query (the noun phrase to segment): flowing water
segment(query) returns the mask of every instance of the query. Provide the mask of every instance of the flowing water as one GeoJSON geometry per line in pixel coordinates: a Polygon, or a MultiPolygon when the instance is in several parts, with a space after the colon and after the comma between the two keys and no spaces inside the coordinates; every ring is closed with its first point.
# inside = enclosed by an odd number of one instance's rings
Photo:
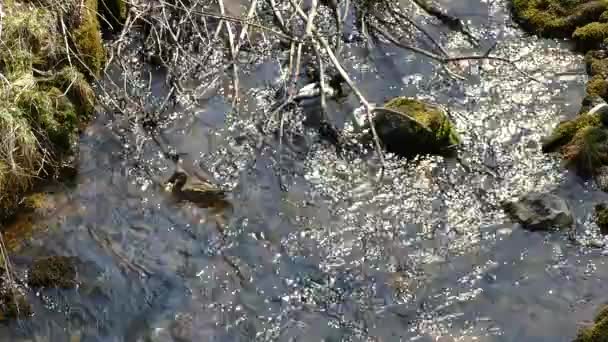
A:
{"type": "MultiPolygon", "coordinates": [[[[503,1],[445,0],[441,4],[467,20],[474,32],[483,37],[480,48],[471,48],[458,34],[443,39],[453,53],[482,53],[497,40],[495,53],[518,61],[518,67],[543,82],[538,84],[509,65],[485,62],[460,63],[452,68],[467,80],[449,79],[431,60],[379,43],[370,55],[363,47],[351,46],[342,57],[361,88],[376,103],[397,95],[417,96],[448,108],[463,138],[459,161],[427,156],[410,162],[387,156],[387,170],[381,185],[375,179],[379,164],[373,153],[338,153],[311,128],[291,120],[280,151],[276,136],[261,136],[253,124],[262,116],[260,106],[278,72],[274,63],[259,63],[243,74],[244,106],[238,115],[229,112],[230,104],[221,94],[207,96],[200,106],[174,112],[162,135],[231,191],[231,207],[219,213],[172,201],[171,196],[143,178],[132,162],[133,146],[161,180],[170,177],[171,167],[155,145],[127,132],[128,122],[113,113],[102,113],[82,134],[79,171],[75,187],[57,192],[53,198],[63,209],[37,221],[35,233],[19,246],[13,257],[16,269],[36,255],[60,254],[79,257],[79,287],[74,290],[41,290],[32,294],[35,317],[3,326],[0,333],[2,341],[364,341],[571,341],[582,322],[590,320],[599,306],[608,299],[608,271],[604,250],[569,241],[567,232],[531,233],[510,222],[500,208],[500,202],[532,190],[554,189],[568,200],[576,217],[578,240],[594,240],[598,229],[591,221],[592,207],[608,196],[565,171],[556,157],[541,154],[539,141],[559,120],[576,114],[585,89],[582,57],[571,52],[568,45],[527,35],[514,25],[503,1]]],[[[352,94],[345,101],[329,103],[331,117],[339,127],[358,105],[352,94]]],[[[429,21],[425,26],[435,35],[448,32],[429,21]]],[[[162,75],[153,84],[162,93],[162,75]]]]}

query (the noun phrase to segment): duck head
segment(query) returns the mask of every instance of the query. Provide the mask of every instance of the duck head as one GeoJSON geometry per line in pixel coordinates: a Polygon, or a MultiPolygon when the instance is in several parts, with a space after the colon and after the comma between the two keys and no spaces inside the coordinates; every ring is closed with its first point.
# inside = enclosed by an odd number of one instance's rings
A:
{"type": "Polygon", "coordinates": [[[181,170],[176,170],[166,183],[169,187],[170,185],[173,190],[178,190],[183,188],[183,187],[186,183],[188,179],[188,177],[186,173],[181,170]]]}

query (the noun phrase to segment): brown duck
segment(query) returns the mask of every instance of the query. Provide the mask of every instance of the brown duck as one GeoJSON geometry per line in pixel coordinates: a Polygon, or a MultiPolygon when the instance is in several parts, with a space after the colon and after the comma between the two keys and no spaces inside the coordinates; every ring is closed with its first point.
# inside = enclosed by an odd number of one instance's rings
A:
{"type": "Polygon", "coordinates": [[[227,202],[225,199],[225,192],[217,186],[205,180],[198,177],[192,177],[185,171],[181,165],[181,159],[176,164],[176,170],[166,183],[171,186],[171,191],[176,199],[180,201],[188,201],[202,208],[224,206],[227,202]]]}

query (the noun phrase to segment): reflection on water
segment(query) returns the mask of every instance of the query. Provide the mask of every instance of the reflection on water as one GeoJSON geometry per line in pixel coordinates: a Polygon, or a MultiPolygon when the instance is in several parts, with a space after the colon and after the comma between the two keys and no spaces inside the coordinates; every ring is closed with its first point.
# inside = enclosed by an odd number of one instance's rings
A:
{"type": "MultiPolygon", "coordinates": [[[[241,80],[248,93],[240,115],[227,114],[229,105],[220,96],[210,97],[200,107],[178,110],[162,133],[178,151],[186,153],[218,182],[234,189],[231,194],[232,208],[221,215],[173,200],[158,184],[136,170],[133,153],[137,153],[160,181],[172,175],[171,164],[163,159],[157,146],[128,133],[129,121],[110,113],[102,114],[82,135],[78,185],[65,196],[73,209],[44,219],[44,227],[55,227],[34,235],[15,257],[17,266],[32,256],[50,253],[79,256],[84,266],[79,275],[81,286],[76,290],[45,290],[32,294],[37,314],[32,320],[17,322],[0,329],[0,336],[7,340],[68,341],[247,341],[251,340],[312,341],[371,340],[394,341],[570,341],[576,332],[577,322],[591,318],[596,307],[606,299],[608,273],[601,250],[571,244],[564,233],[531,234],[508,222],[499,207],[501,201],[531,190],[557,188],[573,207],[580,235],[593,235],[597,229],[589,221],[592,206],[608,197],[561,170],[558,159],[541,154],[538,141],[562,117],[576,114],[583,90],[583,59],[569,52],[567,46],[526,36],[510,23],[503,4],[445,1],[441,2],[467,17],[476,34],[487,38],[478,51],[471,51],[459,36],[445,42],[456,53],[481,53],[496,40],[500,42],[494,53],[519,61],[516,65],[544,83],[536,83],[507,65],[484,62],[459,63],[450,67],[467,81],[451,80],[426,59],[407,54],[391,46],[378,45],[371,57],[355,46],[348,50],[348,66],[365,92],[375,103],[400,94],[420,97],[447,107],[464,140],[458,161],[431,156],[408,162],[388,156],[386,173],[381,185],[374,180],[379,166],[372,152],[340,155],[312,130],[290,121],[280,159],[277,138],[260,136],[254,125],[268,92],[264,87],[276,77],[271,63],[256,66],[241,80]]],[[[330,104],[332,117],[339,127],[358,105],[353,95],[343,102],[330,104]]],[[[436,36],[441,30],[428,23],[436,36]]]]}

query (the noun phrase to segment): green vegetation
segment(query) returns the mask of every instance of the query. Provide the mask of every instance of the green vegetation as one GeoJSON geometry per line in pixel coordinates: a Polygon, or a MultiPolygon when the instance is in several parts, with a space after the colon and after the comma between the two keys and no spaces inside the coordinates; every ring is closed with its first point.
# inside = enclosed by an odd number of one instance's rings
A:
{"type": "Polygon", "coordinates": [[[603,14],[608,8],[608,2],[604,0],[591,1],[585,0],[513,0],[513,10],[516,18],[529,30],[545,37],[572,38],[584,49],[590,49],[602,42],[604,38],[608,37],[608,25],[598,22],[607,16],[603,14]]]}
{"type": "MultiPolygon", "coordinates": [[[[604,235],[608,235],[608,208],[603,204],[598,204],[595,208],[595,217],[596,223],[600,229],[600,232],[604,235]]],[[[606,309],[606,314],[608,314],[608,309],[606,309]]]]}
{"type": "Polygon", "coordinates": [[[550,136],[544,139],[542,148],[544,152],[553,152],[557,150],[561,147],[569,143],[574,137],[578,131],[588,127],[599,126],[601,125],[600,116],[596,114],[592,115],[582,114],[571,120],[559,123],[550,136]]]}
{"type": "Polygon", "coordinates": [[[608,342],[608,307],[603,308],[595,319],[595,323],[592,327],[586,328],[581,330],[578,335],[574,342],[608,342]]]}
{"type": "Polygon", "coordinates": [[[97,76],[105,62],[105,51],[102,44],[96,10],[97,0],[87,0],[82,7],[78,1],[65,6],[72,9],[73,18],[68,21],[66,8],[38,7],[32,3],[9,2],[4,9],[7,15],[3,18],[2,45],[0,52],[0,220],[11,216],[22,194],[30,190],[35,180],[53,175],[56,165],[73,151],[80,122],[92,116],[94,111],[95,95],[86,76],[97,76]]]}
{"type": "Polygon", "coordinates": [[[578,174],[585,177],[589,177],[595,174],[597,169],[604,165],[608,165],[608,130],[602,127],[591,126],[580,129],[575,135],[570,142],[565,145],[562,149],[562,155],[568,166],[574,168],[578,174]]]}
{"type": "Polygon", "coordinates": [[[402,156],[409,157],[421,154],[448,154],[454,149],[450,149],[459,144],[460,140],[451,121],[441,109],[411,98],[399,97],[388,102],[385,107],[397,112],[380,111],[374,119],[374,124],[380,138],[387,149],[402,156]]]}
{"type": "Polygon", "coordinates": [[[72,35],[72,41],[79,57],[80,67],[87,71],[84,71],[92,76],[98,77],[106,61],[105,50],[103,46],[99,21],[97,17],[98,5],[97,0],[84,0],[84,6],[80,7],[80,23],[76,27],[72,35]]]}
{"type": "Polygon", "coordinates": [[[74,261],[74,258],[62,256],[52,256],[36,260],[32,266],[29,274],[28,285],[35,287],[48,287],[71,288],[76,285],[76,269],[74,261]]]}

